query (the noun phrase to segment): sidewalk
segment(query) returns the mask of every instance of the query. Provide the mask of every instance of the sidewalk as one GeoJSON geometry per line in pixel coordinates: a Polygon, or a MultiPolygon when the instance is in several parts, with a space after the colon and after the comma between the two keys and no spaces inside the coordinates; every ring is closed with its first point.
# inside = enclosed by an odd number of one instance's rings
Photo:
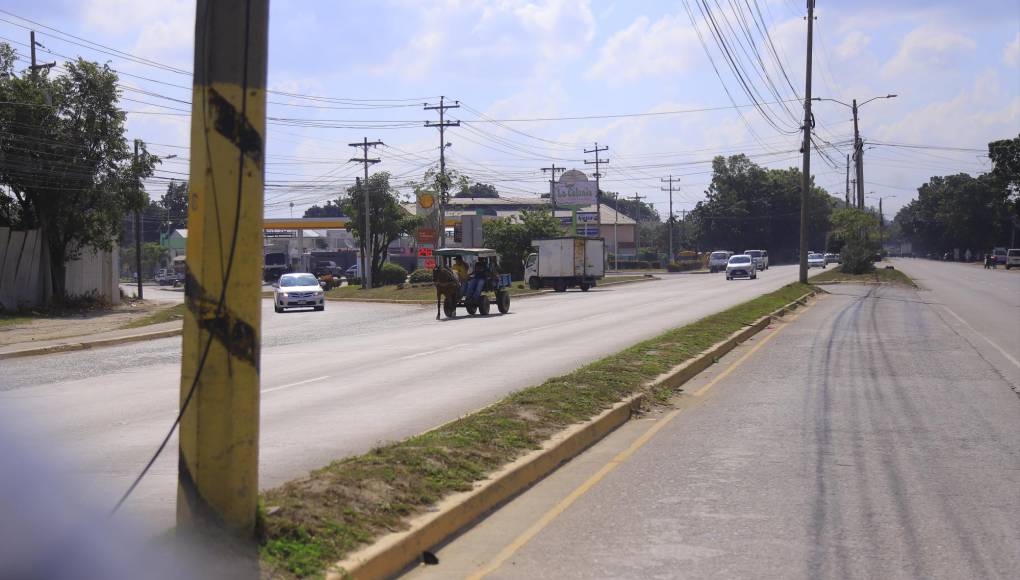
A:
{"type": "Polygon", "coordinates": [[[172,321],[137,328],[113,330],[72,337],[16,343],[0,347],[0,360],[17,357],[30,356],[87,349],[92,347],[107,346],[135,341],[169,337],[180,335],[182,331],[182,321],[172,321]]]}

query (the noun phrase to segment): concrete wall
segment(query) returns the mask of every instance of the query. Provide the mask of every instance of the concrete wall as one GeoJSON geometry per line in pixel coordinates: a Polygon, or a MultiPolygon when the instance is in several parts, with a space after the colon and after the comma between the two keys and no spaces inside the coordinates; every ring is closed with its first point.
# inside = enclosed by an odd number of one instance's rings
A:
{"type": "MultiPolygon", "coordinates": [[[[52,296],[48,257],[45,242],[39,230],[17,231],[0,227],[0,307],[9,311],[42,305],[49,301],[52,296]]],[[[66,270],[65,283],[68,296],[95,294],[113,304],[120,303],[118,278],[119,266],[119,254],[116,249],[112,252],[97,251],[86,247],[79,259],[68,262],[66,270]]]]}

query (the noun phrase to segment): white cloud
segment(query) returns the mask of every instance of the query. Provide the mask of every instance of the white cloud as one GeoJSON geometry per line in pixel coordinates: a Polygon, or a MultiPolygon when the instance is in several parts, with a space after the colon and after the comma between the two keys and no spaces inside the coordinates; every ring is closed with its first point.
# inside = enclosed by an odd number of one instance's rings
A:
{"type": "Polygon", "coordinates": [[[1003,53],[1003,59],[1005,64],[1015,66],[1020,64],[1020,32],[1018,32],[1012,41],[1008,43],[1003,53]]]}
{"type": "Polygon", "coordinates": [[[598,60],[587,70],[586,77],[613,82],[620,82],[649,77],[662,77],[688,70],[692,62],[689,56],[700,54],[695,31],[686,16],[666,15],[653,23],[645,16],[640,16],[628,27],[615,33],[601,49],[598,60]]]}
{"type": "Polygon", "coordinates": [[[946,67],[952,64],[962,52],[969,52],[976,48],[976,42],[968,36],[930,25],[924,25],[910,32],[905,36],[897,53],[882,69],[882,75],[888,77],[921,72],[933,69],[946,67]]]}
{"type": "Polygon", "coordinates": [[[191,56],[193,52],[196,7],[194,0],[162,0],[158,2],[149,2],[133,0],[89,0],[79,5],[80,15],[86,27],[107,36],[129,37],[137,39],[133,47],[127,50],[133,54],[189,70],[192,66],[191,56]]]}
{"type": "Polygon", "coordinates": [[[871,38],[861,31],[855,30],[848,33],[841,43],[837,46],[836,51],[839,57],[843,59],[849,59],[858,55],[870,44],[871,38]]]}

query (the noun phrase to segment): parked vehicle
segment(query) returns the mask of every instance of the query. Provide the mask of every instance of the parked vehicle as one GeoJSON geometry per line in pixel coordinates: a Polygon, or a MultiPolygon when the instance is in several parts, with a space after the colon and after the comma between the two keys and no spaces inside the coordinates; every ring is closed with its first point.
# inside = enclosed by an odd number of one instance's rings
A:
{"type": "Polygon", "coordinates": [[[155,276],[155,280],[160,286],[169,285],[177,286],[184,281],[184,275],[172,269],[159,269],[155,276]]]}
{"type": "Polygon", "coordinates": [[[731,280],[737,277],[746,277],[750,279],[757,279],[757,266],[752,256],[745,254],[730,256],[726,268],[726,279],[731,280]]]}
{"type": "Polygon", "coordinates": [[[758,271],[763,271],[769,269],[769,262],[768,255],[766,250],[745,250],[744,255],[750,255],[752,258],[758,271]]]}
{"type": "Polygon", "coordinates": [[[810,253],[807,258],[807,262],[808,268],[819,267],[825,269],[827,263],[824,255],[819,253],[810,253]]]}
{"type": "Polygon", "coordinates": [[[1007,250],[1006,262],[1005,262],[1007,271],[1013,267],[1020,267],[1020,249],[1015,248],[1007,250]]]}
{"type": "Polygon", "coordinates": [[[727,251],[715,251],[710,254],[708,265],[710,272],[714,273],[725,270],[729,259],[733,254],[733,252],[727,251]]]}
{"type": "Polygon", "coordinates": [[[282,252],[272,252],[264,254],[263,280],[269,282],[276,282],[281,276],[289,271],[286,254],[282,252]]]}
{"type": "Polygon", "coordinates": [[[826,265],[832,263],[838,263],[839,259],[838,254],[830,253],[824,253],[824,260],[826,265]]]}
{"type": "Polygon", "coordinates": [[[1004,265],[1008,263],[1007,257],[1007,249],[1003,247],[995,247],[992,251],[992,257],[995,264],[1000,264],[1004,265]]]}
{"type": "Polygon", "coordinates": [[[576,286],[586,292],[605,276],[605,246],[604,239],[569,236],[560,238],[538,239],[532,241],[532,245],[537,251],[529,255],[525,262],[524,276],[532,290],[550,286],[557,292],[564,292],[567,288],[576,286]]]}
{"type": "Polygon", "coordinates": [[[433,281],[437,291],[437,321],[439,317],[440,302],[443,312],[447,318],[454,318],[458,307],[464,307],[469,315],[480,314],[484,316],[489,314],[491,305],[494,303],[501,315],[509,312],[511,278],[510,274],[501,272],[498,255],[494,250],[483,248],[443,248],[434,251],[437,261],[437,266],[433,271],[433,281]],[[452,269],[452,262],[459,255],[469,266],[469,271],[473,271],[474,265],[481,257],[488,262],[488,274],[482,287],[481,295],[477,299],[464,296],[464,286],[452,269]]]}
{"type": "Polygon", "coordinates": [[[347,279],[356,278],[361,278],[360,271],[360,264],[356,263],[345,270],[344,275],[347,279]]]}
{"type": "Polygon", "coordinates": [[[317,311],[324,311],[324,294],[319,282],[314,275],[307,273],[288,273],[280,276],[278,282],[274,284],[274,306],[275,312],[280,313],[289,308],[302,307],[312,307],[317,311]]]}

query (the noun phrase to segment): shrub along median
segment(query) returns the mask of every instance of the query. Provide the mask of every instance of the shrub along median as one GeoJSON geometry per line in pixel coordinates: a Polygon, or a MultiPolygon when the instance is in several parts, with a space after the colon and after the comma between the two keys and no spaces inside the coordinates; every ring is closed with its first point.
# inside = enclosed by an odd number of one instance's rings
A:
{"type": "MultiPolygon", "coordinates": [[[[279,577],[302,577],[322,574],[327,567],[380,535],[405,528],[408,519],[423,512],[451,493],[470,490],[475,482],[535,448],[565,427],[591,418],[629,396],[645,390],[655,378],[695,356],[748,325],[813,290],[811,286],[794,283],[769,294],[673,330],[566,374],[517,392],[495,404],[429,432],[337,462],[263,494],[267,508],[261,557],[266,572],[279,577]]],[[[652,401],[664,402],[673,394],[668,388],[647,393],[652,401]]]]}
{"type": "Polygon", "coordinates": [[[851,274],[843,271],[841,267],[836,268],[811,276],[810,281],[815,284],[838,283],[860,283],[864,284],[885,283],[904,285],[916,288],[916,283],[904,273],[898,270],[879,267],[869,272],[858,274],[851,274]]]}

